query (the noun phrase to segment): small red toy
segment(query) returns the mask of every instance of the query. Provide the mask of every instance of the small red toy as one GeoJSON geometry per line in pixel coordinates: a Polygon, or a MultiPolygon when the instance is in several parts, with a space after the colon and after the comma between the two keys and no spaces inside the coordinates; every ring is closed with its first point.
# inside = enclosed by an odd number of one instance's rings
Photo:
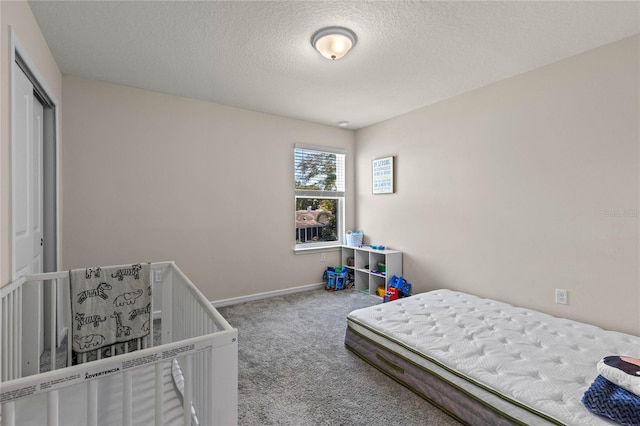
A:
{"type": "Polygon", "coordinates": [[[383,300],[383,303],[389,302],[395,300],[399,299],[398,293],[398,289],[396,288],[391,288],[391,287],[387,289],[387,290],[383,300]]]}

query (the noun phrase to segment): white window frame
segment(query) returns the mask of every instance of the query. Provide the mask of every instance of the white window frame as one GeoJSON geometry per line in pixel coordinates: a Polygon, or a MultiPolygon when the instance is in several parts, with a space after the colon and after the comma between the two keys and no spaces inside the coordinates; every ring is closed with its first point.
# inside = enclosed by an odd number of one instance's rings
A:
{"type": "MultiPolygon", "coordinates": [[[[338,200],[336,213],[337,221],[337,240],[333,241],[328,241],[297,243],[295,245],[294,251],[298,253],[325,250],[328,248],[340,247],[344,242],[345,228],[345,204],[346,188],[342,188],[342,191],[296,190],[294,184],[294,230],[295,228],[295,216],[297,201],[300,198],[334,199],[338,200]]],[[[295,150],[301,149],[334,154],[343,155],[342,168],[342,185],[346,186],[345,182],[346,178],[346,150],[330,147],[309,145],[295,144],[294,149],[294,157],[293,161],[295,177],[295,150]]],[[[340,161],[337,166],[340,167],[340,161]]]]}

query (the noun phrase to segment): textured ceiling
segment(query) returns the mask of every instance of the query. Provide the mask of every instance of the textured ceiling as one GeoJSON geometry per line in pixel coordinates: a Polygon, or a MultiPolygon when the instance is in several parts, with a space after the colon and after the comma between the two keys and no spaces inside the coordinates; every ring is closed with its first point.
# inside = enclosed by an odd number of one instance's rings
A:
{"type": "Polygon", "coordinates": [[[144,1],[29,1],[30,5],[60,69],[64,73],[331,125],[347,120],[351,129],[360,128],[629,36],[640,33],[640,2],[559,1],[553,2],[524,1],[490,2],[471,1],[423,2],[391,1],[374,2],[356,1],[327,2],[323,1],[144,1]],[[325,59],[310,46],[310,37],[319,28],[336,25],[348,27],[357,34],[358,43],[345,58],[334,62],[325,59]]]}

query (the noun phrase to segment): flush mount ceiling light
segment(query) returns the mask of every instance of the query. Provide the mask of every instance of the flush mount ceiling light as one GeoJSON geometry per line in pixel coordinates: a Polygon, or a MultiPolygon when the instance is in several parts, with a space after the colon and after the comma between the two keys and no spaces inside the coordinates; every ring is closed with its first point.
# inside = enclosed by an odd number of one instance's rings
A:
{"type": "Polygon", "coordinates": [[[327,27],[321,29],[314,33],[311,39],[311,43],[314,48],[319,51],[321,55],[328,59],[334,60],[339,59],[346,55],[349,51],[357,42],[357,38],[354,32],[344,27],[327,27]]]}

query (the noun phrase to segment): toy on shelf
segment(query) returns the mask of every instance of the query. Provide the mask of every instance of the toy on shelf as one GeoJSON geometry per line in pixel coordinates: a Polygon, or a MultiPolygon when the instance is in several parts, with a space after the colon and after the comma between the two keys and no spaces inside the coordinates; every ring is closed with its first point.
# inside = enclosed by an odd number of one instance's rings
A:
{"type": "Polygon", "coordinates": [[[411,292],[412,285],[406,281],[403,277],[399,277],[394,275],[388,285],[387,290],[384,297],[383,302],[388,302],[402,297],[406,297],[410,296],[411,292]]]}
{"type": "Polygon", "coordinates": [[[390,288],[392,287],[388,288],[383,299],[383,303],[386,303],[391,301],[396,300],[399,298],[397,288],[390,288]]]}

